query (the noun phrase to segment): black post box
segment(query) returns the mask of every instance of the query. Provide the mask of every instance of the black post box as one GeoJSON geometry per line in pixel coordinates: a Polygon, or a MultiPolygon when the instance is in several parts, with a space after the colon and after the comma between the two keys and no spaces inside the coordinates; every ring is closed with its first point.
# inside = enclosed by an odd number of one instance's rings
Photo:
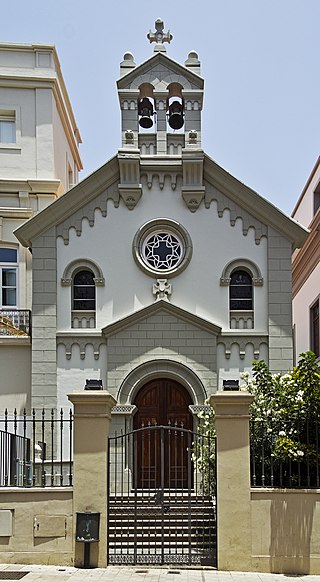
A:
{"type": "Polygon", "coordinates": [[[84,543],[84,559],[83,568],[90,568],[90,542],[99,542],[99,533],[100,517],[100,513],[96,512],[76,512],[76,541],[84,543]]]}
{"type": "Polygon", "coordinates": [[[76,541],[83,542],[92,542],[99,541],[99,533],[100,517],[100,513],[90,512],[77,512],[76,525],[76,541]]]}

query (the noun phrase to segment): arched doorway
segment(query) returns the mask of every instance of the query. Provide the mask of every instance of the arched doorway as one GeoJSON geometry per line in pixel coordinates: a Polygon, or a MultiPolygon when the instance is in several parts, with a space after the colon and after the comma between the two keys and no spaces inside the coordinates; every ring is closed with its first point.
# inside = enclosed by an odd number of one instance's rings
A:
{"type": "Polygon", "coordinates": [[[143,429],[137,436],[137,441],[134,479],[137,487],[142,488],[171,488],[180,489],[185,487],[192,477],[192,470],[188,453],[192,444],[193,419],[188,407],[192,402],[191,396],[183,386],[174,380],[166,378],[161,378],[150,381],[139,390],[134,402],[137,407],[137,411],[134,417],[134,430],[143,429]],[[159,427],[171,427],[165,429],[159,427]]]}

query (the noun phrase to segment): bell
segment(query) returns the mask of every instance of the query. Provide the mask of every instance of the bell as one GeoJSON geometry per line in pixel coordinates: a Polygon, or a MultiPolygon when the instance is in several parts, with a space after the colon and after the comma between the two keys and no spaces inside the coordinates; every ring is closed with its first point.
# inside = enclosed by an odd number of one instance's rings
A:
{"type": "Polygon", "coordinates": [[[139,122],[139,124],[142,128],[147,129],[151,128],[153,124],[153,119],[152,121],[151,117],[153,114],[153,107],[151,103],[148,98],[144,97],[140,102],[138,106],[138,113],[140,117],[139,122]]]}
{"type": "Polygon", "coordinates": [[[178,101],[174,101],[169,107],[168,120],[168,122],[170,126],[173,130],[176,130],[181,129],[184,123],[183,112],[183,107],[178,101]]]}

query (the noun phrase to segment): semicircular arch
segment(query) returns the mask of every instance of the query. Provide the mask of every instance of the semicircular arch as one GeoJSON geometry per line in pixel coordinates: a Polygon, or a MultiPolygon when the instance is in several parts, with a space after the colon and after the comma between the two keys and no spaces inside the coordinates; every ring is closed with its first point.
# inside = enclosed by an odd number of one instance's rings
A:
{"type": "Polygon", "coordinates": [[[229,285],[232,273],[236,270],[244,270],[248,272],[251,276],[253,285],[259,286],[263,285],[263,279],[260,268],[252,261],[248,259],[244,258],[238,258],[229,262],[224,268],[221,275],[220,282],[221,285],[229,285]]]}
{"type": "Polygon", "coordinates": [[[123,381],[119,389],[117,396],[117,400],[119,404],[133,404],[136,396],[141,387],[151,380],[157,378],[170,378],[178,382],[187,389],[192,399],[194,404],[199,405],[203,404],[207,398],[207,394],[204,386],[200,379],[192,370],[182,363],[166,359],[158,359],[142,363],[130,372],[123,381]]]}
{"type": "Polygon", "coordinates": [[[72,278],[76,272],[87,269],[93,272],[94,276],[95,284],[102,286],[105,284],[103,273],[100,267],[93,261],[89,259],[83,259],[79,258],[70,262],[65,268],[63,274],[61,281],[62,281],[62,284],[67,285],[67,284],[71,285],[72,278]]]}

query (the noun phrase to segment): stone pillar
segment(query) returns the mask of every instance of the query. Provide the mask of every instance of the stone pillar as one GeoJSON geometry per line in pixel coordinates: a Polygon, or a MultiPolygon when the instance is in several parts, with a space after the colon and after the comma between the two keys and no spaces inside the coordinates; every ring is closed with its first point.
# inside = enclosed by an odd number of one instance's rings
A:
{"type": "MultiPolygon", "coordinates": [[[[116,402],[112,395],[104,390],[100,391],[85,391],[68,394],[68,398],[74,406],[74,453],[73,466],[74,470],[73,497],[74,533],[75,536],[76,512],[100,512],[100,541],[91,543],[90,552],[90,565],[97,567],[106,567],[107,563],[107,503],[108,439],[111,416],[111,409],[116,402]]],[[[78,567],[83,565],[84,549],[84,544],[80,542],[75,542],[75,560],[74,565],[78,567]]]]}
{"type": "Polygon", "coordinates": [[[218,570],[251,571],[251,518],[250,495],[250,453],[249,430],[249,418],[248,409],[254,397],[245,392],[231,392],[218,392],[210,397],[210,403],[215,411],[215,421],[217,437],[217,527],[218,570]]]}

